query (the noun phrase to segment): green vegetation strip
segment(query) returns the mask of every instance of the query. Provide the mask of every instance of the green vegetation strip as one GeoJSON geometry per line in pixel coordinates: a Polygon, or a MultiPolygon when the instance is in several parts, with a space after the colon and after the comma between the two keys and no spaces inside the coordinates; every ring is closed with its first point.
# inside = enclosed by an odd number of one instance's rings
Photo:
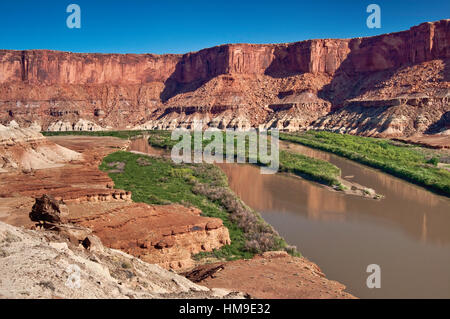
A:
{"type": "Polygon", "coordinates": [[[46,131],[40,132],[45,136],[102,136],[100,137],[108,136],[115,137],[123,139],[130,139],[130,138],[142,135],[146,131],[136,130],[130,131],[55,131],[57,132],[50,131],[46,131]]]}
{"type": "MultiPolygon", "coordinates": [[[[326,161],[312,158],[304,155],[286,151],[280,151],[279,162],[279,168],[281,172],[287,172],[295,174],[311,180],[331,186],[336,186],[339,190],[343,187],[339,181],[341,173],[340,169],[334,165],[326,161]]],[[[179,141],[171,140],[171,131],[150,131],[148,140],[150,145],[169,150],[179,141]]],[[[223,137],[224,153],[226,153],[225,146],[225,133],[223,133],[223,137]]],[[[203,148],[207,145],[209,141],[203,141],[203,148]]],[[[257,159],[258,165],[265,165],[257,159]]],[[[248,145],[246,145],[247,151],[248,153],[248,145]]]]}
{"type": "Polygon", "coordinates": [[[385,172],[408,181],[425,187],[443,195],[450,196],[450,171],[436,167],[439,162],[439,155],[429,156],[425,150],[419,147],[406,144],[401,144],[388,140],[334,133],[323,131],[309,131],[304,133],[290,134],[280,133],[280,139],[300,144],[333,153],[338,155],[372,167],[380,169],[385,172]]]}
{"type": "Polygon", "coordinates": [[[117,188],[131,191],[133,201],[151,204],[162,204],[177,203],[187,206],[194,206],[202,210],[203,216],[220,218],[229,231],[232,243],[210,253],[200,253],[195,258],[214,257],[229,260],[247,258],[251,258],[254,254],[272,250],[285,250],[294,255],[299,255],[294,247],[287,245],[274,229],[261,218],[259,214],[248,207],[229,189],[226,176],[217,166],[208,164],[176,164],[169,158],[152,157],[123,151],[119,151],[106,156],[99,169],[107,172],[114,181],[117,188]],[[116,169],[120,166],[120,170],[116,169]]]}
{"type": "Polygon", "coordinates": [[[280,171],[292,173],[330,186],[336,186],[340,189],[343,187],[337,178],[341,175],[340,169],[329,162],[308,157],[307,156],[286,151],[280,151],[280,171]]]}

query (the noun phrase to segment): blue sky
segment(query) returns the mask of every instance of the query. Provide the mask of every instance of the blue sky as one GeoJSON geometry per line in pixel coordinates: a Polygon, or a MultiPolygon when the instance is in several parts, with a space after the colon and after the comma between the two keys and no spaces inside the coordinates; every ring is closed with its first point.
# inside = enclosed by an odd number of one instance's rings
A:
{"type": "Polygon", "coordinates": [[[307,1],[267,0],[235,0],[219,1],[189,0],[181,1],[159,0],[131,0],[125,1],[111,0],[0,0],[0,49],[47,49],[80,52],[155,53],[184,53],[224,43],[271,43],[292,42],[315,38],[345,38],[361,36],[368,36],[403,30],[423,22],[450,18],[450,1],[446,0],[339,0],[311,0],[307,1]],[[382,29],[369,29],[366,25],[366,6],[372,3],[380,4],[382,29]],[[66,7],[73,2],[81,7],[81,29],[69,29],[66,25],[66,7]]]}

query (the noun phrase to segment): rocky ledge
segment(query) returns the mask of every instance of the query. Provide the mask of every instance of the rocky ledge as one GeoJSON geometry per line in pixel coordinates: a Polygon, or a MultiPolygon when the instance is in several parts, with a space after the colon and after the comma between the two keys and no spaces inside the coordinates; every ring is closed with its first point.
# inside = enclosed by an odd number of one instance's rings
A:
{"type": "Polygon", "coordinates": [[[150,263],[154,263],[168,269],[185,269],[195,266],[191,256],[200,252],[211,251],[230,243],[228,229],[223,226],[222,220],[215,218],[208,218],[200,216],[201,210],[177,205],[152,206],[142,203],[135,203],[92,216],[87,215],[75,219],[71,219],[70,222],[89,228],[109,247],[121,250],[150,263]]]}
{"type": "Polygon", "coordinates": [[[187,279],[172,272],[165,270],[157,265],[147,263],[121,251],[103,247],[100,241],[96,241],[96,245],[74,244],[63,235],[54,231],[48,231],[28,230],[16,227],[0,222],[0,266],[2,270],[0,278],[0,298],[128,298],[243,298],[244,294],[222,289],[211,289],[195,284],[187,279]]]}
{"type": "Polygon", "coordinates": [[[67,162],[61,167],[34,170],[26,173],[16,170],[3,174],[0,183],[0,196],[2,200],[0,207],[0,220],[18,226],[33,226],[28,217],[36,201],[45,195],[51,197],[57,207],[61,221],[88,227],[109,247],[119,249],[152,263],[158,264],[168,269],[186,269],[193,266],[192,255],[200,252],[211,251],[229,243],[230,240],[228,230],[219,219],[202,217],[199,210],[177,205],[154,206],[132,202],[130,192],[112,188],[114,184],[107,174],[97,168],[105,155],[125,147],[129,142],[113,138],[79,137],[51,138],[47,140],[39,133],[42,144],[56,145],[53,140],[64,146],[57,146],[80,155],[77,161],[67,162]]]}
{"type": "Polygon", "coordinates": [[[266,252],[249,260],[239,260],[226,263],[216,263],[199,266],[192,270],[183,274],[191,280],[207,287],[219,287],[232,288],[244,292],[253,298],[271,299],[275,298],[290,299],[351,299],[356,298],[343,290],[347,287],[335,281],[328,280],[318,266],[305,258],[293,257],[282,251],[277,252],[266,252]]]}

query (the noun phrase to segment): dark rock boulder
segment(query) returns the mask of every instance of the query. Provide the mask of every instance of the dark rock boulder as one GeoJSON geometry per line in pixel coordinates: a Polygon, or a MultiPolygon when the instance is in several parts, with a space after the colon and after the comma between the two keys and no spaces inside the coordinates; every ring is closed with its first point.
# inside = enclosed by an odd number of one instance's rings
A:
{"type": "Polygon", "coordinates": [[[36,201],[32,208],[32,210],[29,215],[30,219],[33,221],[38,222],[42,221],[52,223],[61,223],[61,217],[60,202],[56,200],[52,197],[45,194],[41,197],[36,199],[36,201]]]}

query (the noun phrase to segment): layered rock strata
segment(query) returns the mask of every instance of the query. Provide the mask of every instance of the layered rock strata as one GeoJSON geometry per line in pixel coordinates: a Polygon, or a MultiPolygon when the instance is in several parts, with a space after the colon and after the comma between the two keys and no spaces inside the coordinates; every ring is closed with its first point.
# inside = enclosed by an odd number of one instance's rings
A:
{"type": "Polygon", "coordinates": [[[66,162],[80,159],[81,154],[48,141],[41,133],[32,128],[22,128],[12,125],[6,127],[0,124],[0,171],[21,170],[28,171],[32,170],[55,167],[61,166],[66,162]]]}
{"type": "Polygon", "coordinates": [[[93,230],[94,234],[98,236],[106,246],[123,251],[150,263],[154,263],[169,269],[186,269],[192,267],[194,262],[190,256],[200,252],[211,251],[230,243],[228,229],[223,226],[222,220],[215,218],[209,218],[201,217],[199,209],[191,209],[178,205],[152,206],[140,203],[118,208],[93,216],[86,215],[69,221],[93,230]]]}
{"type": "Polygon", "coordinates": [[[86,248],[82,245],[74,245],[56,232],[26,230],[0,222],[0,266],[2,270],[0,277],[0,297],[13,299],[36,298],[54,299],[65,298],[73,299],[104,298],[132,299],[145,298],[244,298],[244,294],[222,289],[211,289],[195,284],[183,277],[163,269],[157,265],[149,264],[123,252],[105,247],[98,243],[97,249],[86,248]]]}
{"type": "Polygon", "coordinates": [[[305,129],[309,127],[336,130],[352,127],[349,131],[364,135],[387,136],[410,135],[416,133],[441,133],[446,130],[441,118],[449,110],[448,91],[450,87],[450,20],[422,23],[405,31],[366,38],[344,39],[318,39],[286,44],[228,44],[181,55],[121,54],[85,54],[41,50],[23,51],[0,50],[0,122],[6,124],[13,120],[22,125],[29,125],[35,121],[45,130],[88,130],[144,128],[149,129],[170,129],[176,127],[191,127],[194,120],[201,119],[208,126],[241,128],[256,127],[276,127],[287,130],[305,129]],[[405,98],[404,108],[398,111],[391,101],[405,98]],[[418,96],[427,100],[425,109],[419,104],[409,104],[418,96]],[[381,123],[367,126],[364,121],[381,123]]]}
{"type": "Polygon", "coordinates": [[[220,219],[202,217],[199,210],[191,209],[177,205],[153,206],[132,202],[130,192],[114,188],[114,183],[105,172],[101,172],[98,168],[104,156],[116,150],[125,148],[129,142],[115,138],[81,137],[57,137],[45,139],[41,134],[36,132],[46,142],[68,150],[81,156],[76,160],[59,167],[50,168],[27,172],[15,171],[1,174],[0,185],[0,220],[18,226],[32,227],[33,225],[28,216],[42,196],[50,196],[53,200],[62,204],[65,222],[90,228],[107,246],[122,250],[149,262],[176,270],[190,268],[193,264],[192,255],[200,252],[211,251],[230,243],[228,231],[220,219]]]}

